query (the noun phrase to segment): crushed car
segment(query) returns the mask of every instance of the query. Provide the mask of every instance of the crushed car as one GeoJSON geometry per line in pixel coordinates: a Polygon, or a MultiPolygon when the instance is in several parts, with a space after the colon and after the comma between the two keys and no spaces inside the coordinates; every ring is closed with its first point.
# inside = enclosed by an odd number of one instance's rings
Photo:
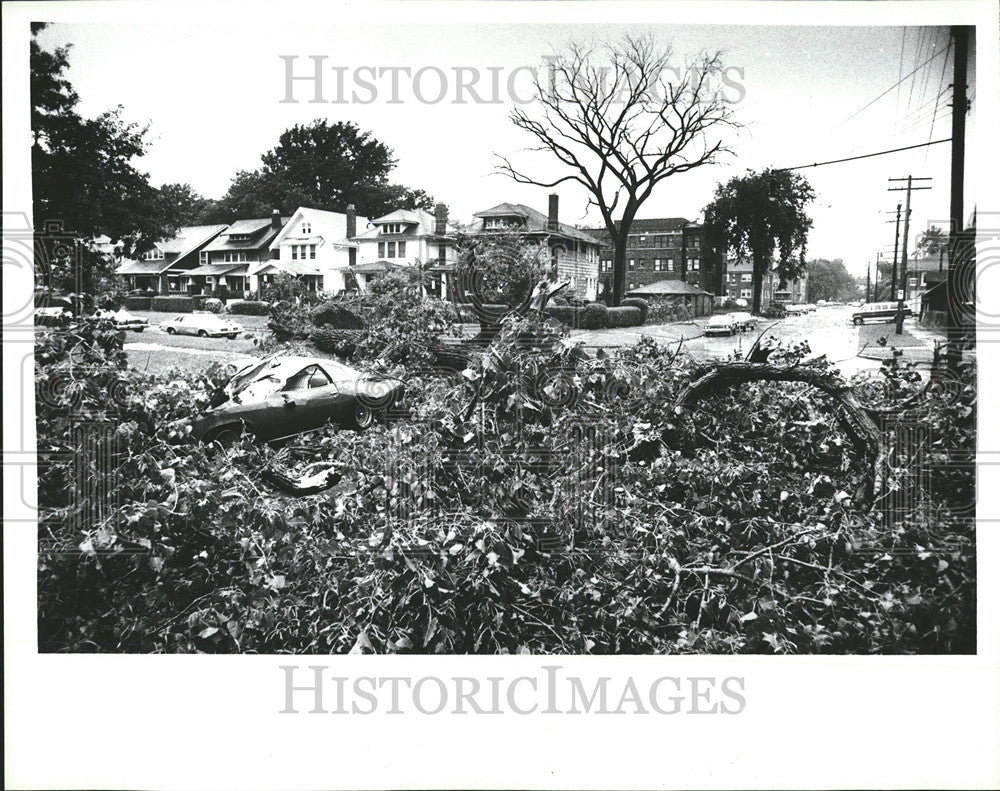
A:
{"type": "Polygon", "coordinates": [[[195,439],[227,445],[235,442],[245,431],[264,441],[275,441],[320,428],[328,422],[357,430],[365,429],[399,402],[405,390],[404,383],[400,380],[356,369],[334,360],[295,356],[273,356],[244,366],[221,388],[213,393],[205,412],[191,422],[191,434],[195,439]]]}

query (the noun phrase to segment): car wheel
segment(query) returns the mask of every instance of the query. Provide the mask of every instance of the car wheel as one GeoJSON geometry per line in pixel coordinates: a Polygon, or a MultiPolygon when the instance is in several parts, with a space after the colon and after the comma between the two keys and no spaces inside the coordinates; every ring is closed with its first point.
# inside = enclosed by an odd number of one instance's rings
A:
{"type": "Polygon", "coordinates": [[[168,327],[164,330],[168,335],[172,335],[176,333],[176,329],[172,327],[168,327]]]}
{"type": "Polygon", "coordinates": [[[198,330],[197,335],[199,337],[204,338],[208,337],[208,332],[202,329],[203,330],[198,330]]]}
{"type": "Polygon", "coordinates": [[[368,428],[374,421],[374,411],[370,406],[359,403],[355,405],[351,418],[351,426],[357,430],[362,430],[368,428]]]}
{"type": "Polygon", "coordinates": [[[144,329],[144,327],[136,327],[138,328],[134,328],[134,331],[138,333],[142,333],[144,329]]]}
{"type": "Polygon", "coordinates": [[[864,322],[862,317],[855,317],[853,320],[854,325],[862,325],[864,322]]]}
{"type": "Polygon", "coordinates": [[[216,443],[225,448],[231,447],[239,442],[243,432],[241,426],[234,424],[221,427],[208,436],[208,441],[212,443],[216,443]]]}
{"type": "Polygon", "coordinates": [[[238,333],[232,333],[227,336],[229,340],[234,340],[238,337],[238,333]]]}

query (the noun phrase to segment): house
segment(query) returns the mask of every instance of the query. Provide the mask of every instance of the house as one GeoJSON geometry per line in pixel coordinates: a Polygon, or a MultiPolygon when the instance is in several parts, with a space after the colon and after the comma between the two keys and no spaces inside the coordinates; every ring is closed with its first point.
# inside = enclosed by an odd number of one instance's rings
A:
{"type": "Polygon", "coordinates": [[[557,279],[569,281],[569,288],[582,298],[588,300],[596,300],[598,294],[600,241],[592,235],[575,227],[559,222],[558,215],[559,203],[557,195],[549,195],[549,210],[547,215],[522,204],[503,203],[474,215],[474,221],[463,229],[464,233],[471,236],[503,231],[515,231],[524,235],[528,240],[546,245],[550,264],[557,279]]]}
{"type": "Polygon", "coordinates": [[[457,260],[455,237],[458,227],[448,222],[447,207],[442,203],[437,203],[434,215],[422,209],[400,209],[371,221],[367,231],[353,238],[358,246],[358,265],[352,269],[361,288],[365,288],[369,279],[387,271],[405,266],[426,265],[432,273],[426,291],[442,299],[448,296],[447,279],[457,260]]]}
{"type": "Polygon", "coordinates": [[[675,278],[657,281],[649,284],[641,285],[627,292],[627,296],[644,298],[652,304],[664,304],[676,309],[683,307],[688,310],[692,316],[702,316],[711,315],[713,311],[713,294],[693,284],[675,278]]]}
{"type": "Polygon", "coordinates": [[[200,258],[205,248],[228,227],[224,224],[213,225],[187,226],[179,228],[173,236],[158,243],[139,260],[123,260],[115,271],[125,279],[126,287],[132,290],[151,290],[160,294],[187,293],[188,274],[198,267],[200,258]]]}
{"type": "Polygon", "coordinates": [[[269,244],[270,255],[267,259],[251,264],[248,273],[251,280],[251,289],[255,291],[263,284],[281,273],[292,274],[304,280],[313,291],[341,292],[349,287],[349,272],[356,262],[359,245],[353,240],[359,218],[362,223],[369,222],[365,217],[358,218],[353,204],[347,207],[346,214],[304,207],[299,207],[282,227],[269,244]]]}
{"type": "MultiPolygon", "coordinates": [[[[761,307],[765,306],[773,301],[785,303],[799,304],[807,302],[807,274],[788,282],[780,288],[780,279],[774,271],[770,271],[762,278],[761,291],[761,307]]],[[[732,299],[753,300],[753,263],[740,261],[732,258],[727,262],[723,276],[723,296],[732,299]]]]}
{"type": "Polygon", "coordinates": [[[243,296],[252,290],[249,275],[250,265],[270,260],[271,256],[270,244],[280,231],[285,222],[276,209],[269,219],[238,220],[228,226],[199,252],[199,265],[188,272],[188,292],[193,295],[212,293],[224,299],[233,296],[243,296]]]}
{"type": "MultiPolygon", "coordinates": [[[[635,219],[626,238],[626,291],[660,281],[673,279],[693,283],[708,289],[708,272],[702,268],[703,226],[682,217],[667,218],[635,219]]],[[[602,280],[609,288],[613,274],[614,250],[609,232],[604,227],[584,230],[601,240],[600,267],[602,280]]]]}

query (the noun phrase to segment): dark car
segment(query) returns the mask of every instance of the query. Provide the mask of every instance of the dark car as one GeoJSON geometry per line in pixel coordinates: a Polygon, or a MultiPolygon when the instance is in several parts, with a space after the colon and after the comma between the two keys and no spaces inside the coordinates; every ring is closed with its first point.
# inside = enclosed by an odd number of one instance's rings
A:
{"type": "Polygon", "coordinates": [[[382,413],[399,401],[405,388],[402,382],[359,371],[335,361],[308,357],[274,356],[251,364],[240,370],[214,398],[209,409],[192,423],[192,435],[197,439],[230,443],[246,430],[266,442],[321,428],[329,421],[358,430],[366,428],[382,413]]]}
{"type": "MultiPolygon", "coordinates": [[[[856,311],[852,315],[852,320],[855,325],[860,325],[870,321],[874,322],[881,321],[891,321],[896,318],[898,306],[898,302],[880,302],[878,303],[868,303],[864,304],[856,311]]],[[[904,304],[903,313],[904,318],[908,317],[912,315],[912,310],[904,304]]]]}

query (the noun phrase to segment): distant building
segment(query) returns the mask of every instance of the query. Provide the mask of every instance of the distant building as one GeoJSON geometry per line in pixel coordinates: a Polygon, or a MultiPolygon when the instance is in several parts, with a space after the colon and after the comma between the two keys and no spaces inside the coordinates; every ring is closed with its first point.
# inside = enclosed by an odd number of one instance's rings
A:
{"type": "Polygon", "coordinates": [[[302,280],[311,290],[337,293],[347,289],[349,282],[348,273],[357,260],[358,245],[354,240],[358,222],[367,223],[367,219],[356,215],[354,205],[349,205],[345,214],[303,207],[299,207],[269,244],[270,258],[251,264],[248,271],[252,290],[259,291],[261,286],[282,273],[294,275],[302,280]]]}
{"type": "MultiPolygon", "coordinates": [[[[773,301],[792,304],[805,303],[807,299],[807,278],[805,274],[800,278],[788,282],[781,288],[779,276],[773,271],[768,273],[762,278],[761,297],[761,307],[765,306],[773,301]]],[[[740,262],[732,259],[727,262],[723,276],[724,296],[734,299],[745,299],[752,302],[753,294],[753,264],[748,262],[740,262]]]]}
{"type": "Polygon", "coordinates": [[[251,265],[271,260],[270,244],[281,230],[286,221],[276,209],[269,219],[238,220],[230,225],[199,253],[199,267],[188,272],[187,291],[194,295],[206,293],[218,294],[224,298],[228,296],[242,296],[252,290],[249,270],[251,265]]]}
{"type": "Polygon", "coordinates": [[[123,277],[127,288],[134,290],[148,290],[161,294],[186,294],[190,272],[199,266],[199,260],[206,247],[228,227],[224,224],[216,225],[188,226],[179,228],[173,236],[158,243],[139,260],[122,260],[116,272],[123,277]]]}
{"type": "Polygon", "coordinates": [[[427,291],[435,296],[445,299],[448,295],[447,278],[457,260],[455,237],[458,227],[448,221],[447,206],[438,202],[434,215],[422,209],[400,209],[371,221],[368,230],[352,238],[358,247],[358,263],[352,270],[360,287],[365,288],[369,279],[396,268],[419,265],[429,268],[430,274],[427,291]]]}
{"type": "Polygon", "coordinates": [[[627,296],[640,297],[647,300],[651,303],[667,304],[675,308],[684,308],[689,311],[692,316],[700,316],[711,315],[713,310],[713,295],[697,286],[677,279],[668,279],[641,286],[627,292],[627,296]]]}
{"type": "MultiPolygon", "coordinates": [[[[708,272],[703,270],[703,227],[685,218],[634,219],[626,239],[626,269],[625,292],[656,282],[673,279],[690,283],[708,290],[708,272]]],[[[607,228],[585,229],[601,241],[600,268],[602,282],[610,284],[613,271],[614,250],[607,228]]]]}
{"type": "Polygon", "coordinates": [[[515,231],[524,235],[527,239],[546,243],[550,262],[558,279],[570,281],[569,289],[585,300],[595,300],[598,296],[600,241],[592,234],[558,221],[559,203],[557,195],[549,195],[549,211],[547,215],[522,204],[503,203],[475,214],[473,222],[461,230],[471,236],[504,231],[515,231]]]}

